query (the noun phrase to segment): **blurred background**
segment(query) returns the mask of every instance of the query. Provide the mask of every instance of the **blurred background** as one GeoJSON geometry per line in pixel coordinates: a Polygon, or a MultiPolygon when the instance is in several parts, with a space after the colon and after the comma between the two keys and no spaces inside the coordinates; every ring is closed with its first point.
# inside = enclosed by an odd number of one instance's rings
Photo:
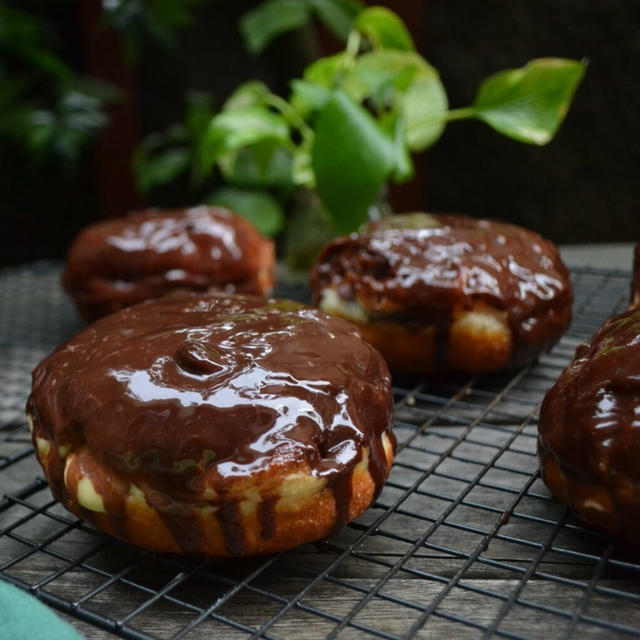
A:
{"type": "MultiPolygon", "coordinates": [[[[185,179],[164,180],[145,175],[156,186],[147,189],[132,166],[135,154],[183,122],[187,103],[203,111],[219,107],[238,84],[257,77],[282,96],[287,94],[289,81],[317,57],[338,51],[343,45],[321,24],[311,23],[276,38],[260,53],[250,53],[239,31],[240,19],[260,2],[245,0],[24,0],[0,3],[0,263],[6,264],[63,256],[76,231],[92,222],[145,206],[175,206],[197,204],[198,196],[185,179]]],[[[405,20],[419,50],[439,71],[453,108],[471,103],[481,79],[499,70],[521,66],[534,57],[555,56],[590,60],[588,69],[568,116],[554,140],[545,148],[518,144],[473,121],[450,124],[438,144],[415,158],[416,176],[410,183],[392,188],[388,198],[394,211],[420,210],[456,212],[505,219],[534,229],[560,243],[640,240],[638,169],[640,162],[640,90],[636,81],[640,52],[640,3],[617,0],[537,0],[468,2],[461,0],[405,0],[387,4],[405,20]]],[[[170,162],[153,169],[171,173],[170,162]]]]}

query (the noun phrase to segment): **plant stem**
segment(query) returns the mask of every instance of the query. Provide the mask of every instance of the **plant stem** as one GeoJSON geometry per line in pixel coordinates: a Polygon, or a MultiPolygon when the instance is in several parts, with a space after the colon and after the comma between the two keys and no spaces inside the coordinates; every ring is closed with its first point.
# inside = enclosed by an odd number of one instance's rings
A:
{"type": "Polygon", "coordinates": [[[355,59],[359,53],[361,41],[361,34],[355,30],[350,32],[347,41],[345,52],[348,57],[352,59],[355,59]]]}
{"type": "Polygon", "coordinates": [[[475,116],[476,112],[473,107],[466,107],[462,108],[454,109],[448,111],[444,120],[449,121],[465,119],[471,118],[475,116]]]}
{"type": "Polygon", "coordinates": [[[451,110],[426,118],[414,121],[413,124],[421,126],[435,124],[457,120],[468,119],[476,116],[476,110],[472,107],[466,107],[451,110]]]}
{"type": "Polygon", "coordinates": [[[360,33],[354,30],[350,32],[344,52],[344,57],[341,64],[336,71],[332,88],[339,88],[346,73],[352,69],[355,64],[356,59],[359,52],[362,39],[360,33]]]}
{"type": "Polygon", "coordinates": [[[290,122],[290,124],[299,130],[304,139],[309,140],[313,138],[314,133],[312,129],[288,102],[276,94],[271,94],[265,97],[269,105],[280,111],[285,118],[290,122]]]}

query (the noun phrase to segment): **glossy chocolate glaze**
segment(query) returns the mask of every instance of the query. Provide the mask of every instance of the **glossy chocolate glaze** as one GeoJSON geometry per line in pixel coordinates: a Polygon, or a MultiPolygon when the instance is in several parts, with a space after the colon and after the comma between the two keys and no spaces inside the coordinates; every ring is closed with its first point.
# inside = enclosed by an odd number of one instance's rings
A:
{"type": "Polygon", "coordinates": [[[166,211],[151,209],[133,213],[126,217],[103,222],[90,226],[81,232],[70,249],[63,279],[63,286],[75,299],[84,317],[91,319],[150,298],[154,298],[176,289],[204,291],[211,288],[232,292],[266,294],[270,291],[273,281],[274,258],[272,242],[259,234],[247,220],[225,209],[202,206],[189,209],[166,211]]]}
{"type": "Polygon", "coordinates": [[[371,225],[359,233],[336,239],[325,247],[312,273],[311,284],[314,301],[317,305],[322,289],[333,288],[347,301],[358,300],[367,310],[371,319],[402,322],[417,327],[432,323],[445,335],[455,310],[472,309],[479,301],[505,312],[514,336],[515,348],[511,365],[527,361],[555,342],[570,322],[572,297],[568,271],[553,243],[526,229],[500,222],[455,215],[406,214],[392,217],[371,225]]]}
{"type": "MultiPolygon", "coordinates": [[[[199,548],[198,529],[189,505],[202,502],[203,490],[214,488],[218,496],[212,503],[221,505],[218,516],[231,555],[242,555],[244,546],[237,502],[233,497],[233,481],[308,468],[313,476],[326,478],[336,500],[337,524],[344,524],[349,506],[351,472],[361,459],[364,447],[369,448],[369,470],[379,492],[387,472],[382,436],[385,432],[391,440],[392,402],[389,373],[383,359],[350,324],[294,302],[210,294],[205,296],[186,294],[145,302],[97,321],[60,347],[35,369],[28,409],[34,420],[34,435],[56,443],[49,457],[51,486],[55,496],[68,503],[57,446],[68,445],[76,452],[85,444],[95,460],[123,475],[143,490],[148,503],[157,510],[185,553],[199,548]]],[[[112,518],[122,513],[122,491],[116,490],[88,468],[83,472],[94,480],[112,518]]],[[[279,495],[264,494],[258,516],[265,540],[273,535],[273,509],[279,495]]]]}
{"type": "Polygon", "coordinates": [[[552,457],[568,477],[577,481],[580,486],[604,487],[613,501],[613,520],[607,528],[621,532],[628,532],[640,542],[640,501],[636,496],[640,479],[640,342],[640,309],[631,309],[608,320],[589,342],[578,347],[574,358],[545,397],[540,413],[539,430],[540,440],[539,449],[542,460],[552,457]],[[620,490],[625,487],[631,488],[631,493],[620,490]]]}

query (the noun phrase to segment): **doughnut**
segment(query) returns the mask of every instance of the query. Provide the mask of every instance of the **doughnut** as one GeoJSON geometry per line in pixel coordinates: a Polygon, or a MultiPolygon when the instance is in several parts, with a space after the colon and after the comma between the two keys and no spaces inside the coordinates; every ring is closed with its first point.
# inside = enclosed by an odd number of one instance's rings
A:
{"type": "Polygon", "coordinates": [[[540,410],[538,448],[543,479],[555,499],[569,506],[583,521],[599,527],[636,544],[640,544],[640,420],[640,308],[632,308],[605,322],[588,344],[580,345],[576,350],[575,357],[546,395],[540,410]]]}
{"type": "Polygon", "coordinates": [[[571,362],[545,396],[541,407],[538,428],[538,450],[543,480],[556,500],[569,506],[583,521],[603,529],[633,544],[640,544],[640,469],[636,461],[640,455],[640,310],[640,243],[635,248],[630,308],[606,321],[587,344],[579,345],[571,362]]]}
{"type": "Polygon", "coordinates": [[[271,290],[274,278],[274,244],[259,233],[247,220],[225,209],[205,206],[165,211],[150,209],[135,212],[126,217],[102,222],[87,227],[77,236],[69,250],[62,285],[71,296],[84,320],[92,320],[123,308],[177,289],[204,291],[211,289],[266,296],[271,290]]]}
{"type": "Polygon", "coordinates": [[[389,371],[383,359],[349,323],[298,303],[249,296],[185,293],[147,301],[99,319],[62,345],[35,368],[27,411],[37,455],[55,498],[73,513],[113,536],[141,548],[192,555],[243,556],[275,552],[330,535],[360,514],[376,498],[390,470],[396,443],[392,430],[392,399],[389,371]]]}
{"type": "Polygon", "coordinates": [[[507,223],[458,215],[414,213],[394,216],[366,227],[360,232],[332,240],[322,251],[312,271],[310,282],[313,302],[323,310],[352,321],[369,342],[379,349],[393,371],[430,373],[452,370],[475,374],[516,367],[533,361],[559,339],[571,320],[572,294],[568,272],[554,244],[533,232],[507,223]]]}

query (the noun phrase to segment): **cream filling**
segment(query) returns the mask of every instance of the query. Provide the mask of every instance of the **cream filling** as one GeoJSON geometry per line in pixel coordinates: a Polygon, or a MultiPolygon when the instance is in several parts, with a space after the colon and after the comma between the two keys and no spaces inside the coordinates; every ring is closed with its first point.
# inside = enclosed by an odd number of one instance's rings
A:
{"type": "Polygon", "coordinates": [[[322,290],[320,296],[320,309],[330,314],[339,316],[354,322],[365,323],[369,322],[369,316],[365,308],[357,301],[349,301],[342,299],[335,290],[327,287],[322,290]]]}
{"type": "Polygon", "coordinates": [[[502,312],[485,310],[471,310],[463,313],[456,319],[451,328],[453,332],[454,330],[471,333],[496,334],[503,334],[508,328],[506,321],[506,313],[502,312]]]}
{"type": "Polygon", "coordinates": [[[86,475],[79,480],[77,487],[77,498],[80,505],[87,509],[95,512],[106,513],[103,498],[96,490],[91,480],[86,475]]]}
{"type": "Polygon", "coordinates": [[[40,437],[36,437],[36,444],[38,453],[41,460],[47,458],[51,447],[51,443],[47,439],[40,437]]]}
{"type": "MultiPolygon", "coordinates": [[[[82,507],[95,512],[106,513],[103,498],[96,490],[90,478],[86,476],[82,476],[78,482],[76,488],[76,497],[78,502],[82,507]]],[[[75,455],[70,455],[66,458],[64,473],[64,483],[68,491],[73,491],[69,484],[68,476],[69,470],[75,459],[75,455]]]]}
{"type": "MultiPolygon", "coordinates": [[[[458,330],[463,332],[492,334],[497,333],[503,333],[508,327],[506,321],[506,312],[481,308],[463,312],[455,319],[451,326],[451,331],[458,330]]],[[[350,301],[341,298],[335,289],[327,287],[321,291],[319,306],[321,310],[357,323],[365,324],[385,321],[381,316],[372,318],[365,307],[356,300],[350,301]]]]}

